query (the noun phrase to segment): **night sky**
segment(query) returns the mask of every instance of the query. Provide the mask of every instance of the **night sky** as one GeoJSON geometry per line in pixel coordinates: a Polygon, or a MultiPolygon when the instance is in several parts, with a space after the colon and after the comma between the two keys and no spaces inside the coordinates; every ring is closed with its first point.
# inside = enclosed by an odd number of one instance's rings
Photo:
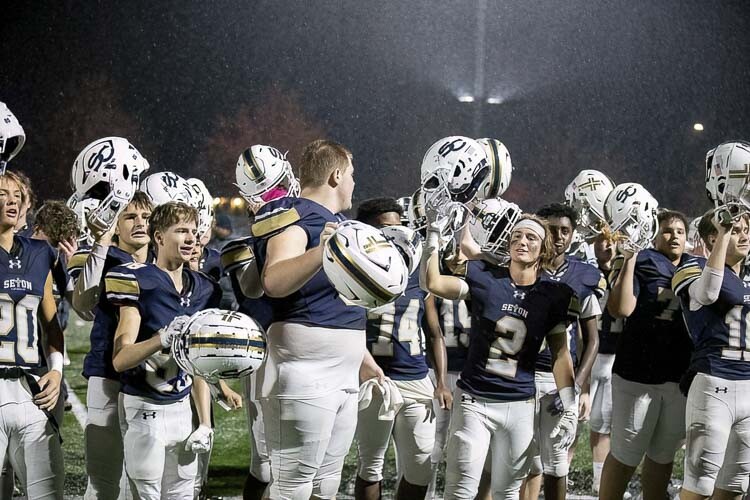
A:
{"type": "Polygon", "coordinates": [[[673,0],[647,1],[357,1],[102,2],[4,2],[0,54],[0,99],[17,115],[27,134],[26,147],[10,166],[28,173],[41,197],[67,198],[69,170],[79,150],[96,138],[113,134],[127,137],[151,163],[152,171],[167,170],[204,179],[214,195],[232,196],[235,160],[245,146],[264,142],[289,151],[293,164],[305,142],[322,136],[344,143],[355,153],[356,201],[377,195],[406,196],[418,187],[420,161],[430,144],[447,134],[499,138],[510,150],[515,170],[507,198],[529,210],[562,197],[564,187],[581,168],[604,170],[616,182],[641,182],[663,205],[696,215],[708,207],[703,188],[705,151],[728,139],[750,139],[750,7],[747,2],[673,0]],[[474,103],[459,103],[460,95],[474,95],[474,103]],[[696,121],[704,124],[705,132],[693,131],[696,121]]]}

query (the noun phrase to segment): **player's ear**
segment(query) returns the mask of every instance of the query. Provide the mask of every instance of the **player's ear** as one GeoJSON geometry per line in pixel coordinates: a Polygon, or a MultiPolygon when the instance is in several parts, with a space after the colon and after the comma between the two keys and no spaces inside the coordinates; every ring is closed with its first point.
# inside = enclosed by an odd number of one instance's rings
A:
{"type": "Polygon", "coordinates": [[[343,173],[340,168],[339,169],[338,167],[333,170],[329,176],[328,182],[330,186],[335,188],[340,183],[343,173]]]}

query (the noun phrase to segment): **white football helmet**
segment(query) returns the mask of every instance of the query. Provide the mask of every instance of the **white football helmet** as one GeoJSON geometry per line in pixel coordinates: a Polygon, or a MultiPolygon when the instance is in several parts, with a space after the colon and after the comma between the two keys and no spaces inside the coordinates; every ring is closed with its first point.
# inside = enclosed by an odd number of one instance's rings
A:
{"type": "Polygon", "coordinates": [[[99,200],[92,198],[87,198],[83,200],[79,200],[78,195],[75,193],[70,196],[66,203],[69,208],[75,212],[78,219],[80,234],[78,241],[78,246],[92,246],[94,242],[94,238],[87,224],[87,219],[90,212],[94,210],[99,206],[100,202],[99,200]]]}
{"type": "Polygon", "coordinates": [[[188,178],[187,183],[191,191],[191,205],[195,207],[199,212],[198,231],[199,237],[204,237],[211,229],[214,217],[214,211],[213,198],[202,180],[195,178],[188,178]]]}
{"type": "Polygon", "coordinates": [[[422,254],[423,240],[418,232],[405,226],[397,226],[386,226],[381,229],[386,238],[393,242],[399,250],[409,270],[410,276],[419,266],[422,254]]]}
{"type": "Polygon", "coordinates": [[[411,196],[401,197],[396,200],[398,204],[402,209],[402,213],[400,218],[402,225],[407,226],[409,225],[409,210],[411,203],[411,196]]]}
{"type": "Polygon", "coordinates": [[[512,164],[509,152],[505,145],[497,139],[485,138],[476,140],[484,149],[490,170],[489,174],[485,180],[481,185],[477,193],[477,199],[481,200],[500,197],[508,188],[512,177],[512,164]]]}
{"type": "Polygon", "coordinates": [[[403,293],[408,283],[409,270],[400,252],[394,243],[386,238],[380,230],[358,221],[343,221],[338,227],[331,237],[325,242],[323,260],[323,269],[329,280],[345,301],[366,308],[376,308],[393,301],[403,293]]]}
{"type": "Polygon", "coordinates": [[[476,141],[470,138],[461,136],[451,136],[439,140],[428,149],[422,161],[421,168],[421,188],[425,198],[426,207],[435,210],[445,207],[446,203],[455,202],[464,204],[473,200],[482,184],[486,179],[490,171],[483,147],[476,141]]]}
{"type": "Polygon", "coordinates": [[[236,166],[236,184],[242,197],[249,202],[269,201],[263,199],[263,195],[270,192],[278,186],[284,186],[287,191],[286,196],[295,197],[299,196],[300,185],[293,173],[291,165],[286,159],[286,155],[273,147],[262,145],[254,145],[247,149],[239,156],[236,166]]]}
{"type": "Polygon", "coordinates": [[[26,137],[23,129],[15,115],[10,111],[5,103],[0,102],[0,175],[4,175],[6,166],[20,151],[23,147],[26,137]]]}
{"type": "Polygon", "coordinates": [[[421,189],[417,189],[412,195],[407,211],[408,221],[408,225],[410,228],[422,233],[427,229],[427,222],[426,211],[424,205],[424,198],[421,189]]]}
{"type": "Polygon", "coordinates": [[[522,212],[518,205],[511,203],[499,198],[490,198],[477,203],[472,210],[472,218],[469,222],[469,230],[472,237],[480,246],[482,251],[499,256],[507,256],[509,240],[512,230],[521,217],[522,212]]]}
{"type": "Polygon", "coordinates": [[[186,180],[176,173],[166,171],[152,174],[146,177],[141,181],[140,190],[144,192],[155,206],[159,206],[168,202],[182,202],[192,205],[192,189],[186,180]]]}
{"type": "Polygon", "coordinates": [[[713,202],[715,207],[724,206],[729,207],[732,213],[737,216],[750,210],[750,187],[748,183],[750,176],[750,143],[742,141],[724,142],[706,154],[706,188],[709,199],[713,202]]]}
{"type": "Polygon", "coordinates": [[[621,243],[625,249],[633,252],[642,250],[649,247],[657,233],[658,229],[657,212],[658,202],[644,187],[636,183],[624,183],[616,186],[607,197],[605,204],[605,214],[606,220],[613,232],[619,232],[626,239],[621,243]]]}
{"type": "Polygon", "coordinates": [[[259,324],[252,318],[240,312],[212,308],[195,313],[186,323],[181,332],[173,337],[171,353],[178,365],[187,373],[199,376],[210,382],[215,382],[219,379],[238,378],[251,374],[260,367],[266,357],[266,344],[265,333],[259,324]]]}
{"type": "Polygon", "coordinates": [[[120,137],[105,137],[88,144],[79,154],[74,162],[71,174],[71,184],[80,201],[91,197],[100,201],[98,207],[89,213],[89,222],[104,231],[112,227],[121,211],[128,205],[137,189],[140,177],[149,167],[149,163],[129,141],[120,137]]]}
{"type": "Polygon", "coordinates": [[[588,169],[580,171],[565,189],[565,202],[577,212],[579,217],[577,229],[585,239],[601,234],[602,225],[605,221],[604,210],[604,205],[608,195],[613,190],[615,186],[611,179],[600,171],[588,169]]]}

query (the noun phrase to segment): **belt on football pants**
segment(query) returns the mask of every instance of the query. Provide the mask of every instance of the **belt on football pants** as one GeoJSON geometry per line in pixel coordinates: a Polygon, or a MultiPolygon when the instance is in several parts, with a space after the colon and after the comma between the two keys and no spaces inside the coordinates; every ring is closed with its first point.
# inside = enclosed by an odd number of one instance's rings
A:
{"type": "MultiPolygon", "coordinates": [[[[25,369],[18,367],[8,367],[4,368],[0,368],[0,379],[17,379],[24,378],[26,381],[30,389],[33,397],[42,392],[41,389],[34,375],[43,375],[42,370],[25,369]]],[[[56,433],[61,444],[64,442],[61,434],[59,425],[56,419],[52,413],[46,409],[42,409],[51,426],[56,433]]]]}

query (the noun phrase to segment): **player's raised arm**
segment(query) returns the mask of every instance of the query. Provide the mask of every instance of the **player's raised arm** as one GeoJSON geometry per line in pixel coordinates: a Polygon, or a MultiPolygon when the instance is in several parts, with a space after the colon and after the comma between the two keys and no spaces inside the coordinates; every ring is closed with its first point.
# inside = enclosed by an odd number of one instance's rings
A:
{"type": "Polygon", "coordinates": [[[325,226],[320,236],[320,244],[306,251],[307,237],[305,230],[298,226],[289,227],[279,234],[270,238],[267,248],[267,258],[261,276],[263,288],[266,294],[271,297],[285,297],[297,291],[311,279],[322,267],[323,246],[336,228],[336,224],[328,222],[325,226]],[[290,272],[291,268],[295,272],[290,272]]]}

